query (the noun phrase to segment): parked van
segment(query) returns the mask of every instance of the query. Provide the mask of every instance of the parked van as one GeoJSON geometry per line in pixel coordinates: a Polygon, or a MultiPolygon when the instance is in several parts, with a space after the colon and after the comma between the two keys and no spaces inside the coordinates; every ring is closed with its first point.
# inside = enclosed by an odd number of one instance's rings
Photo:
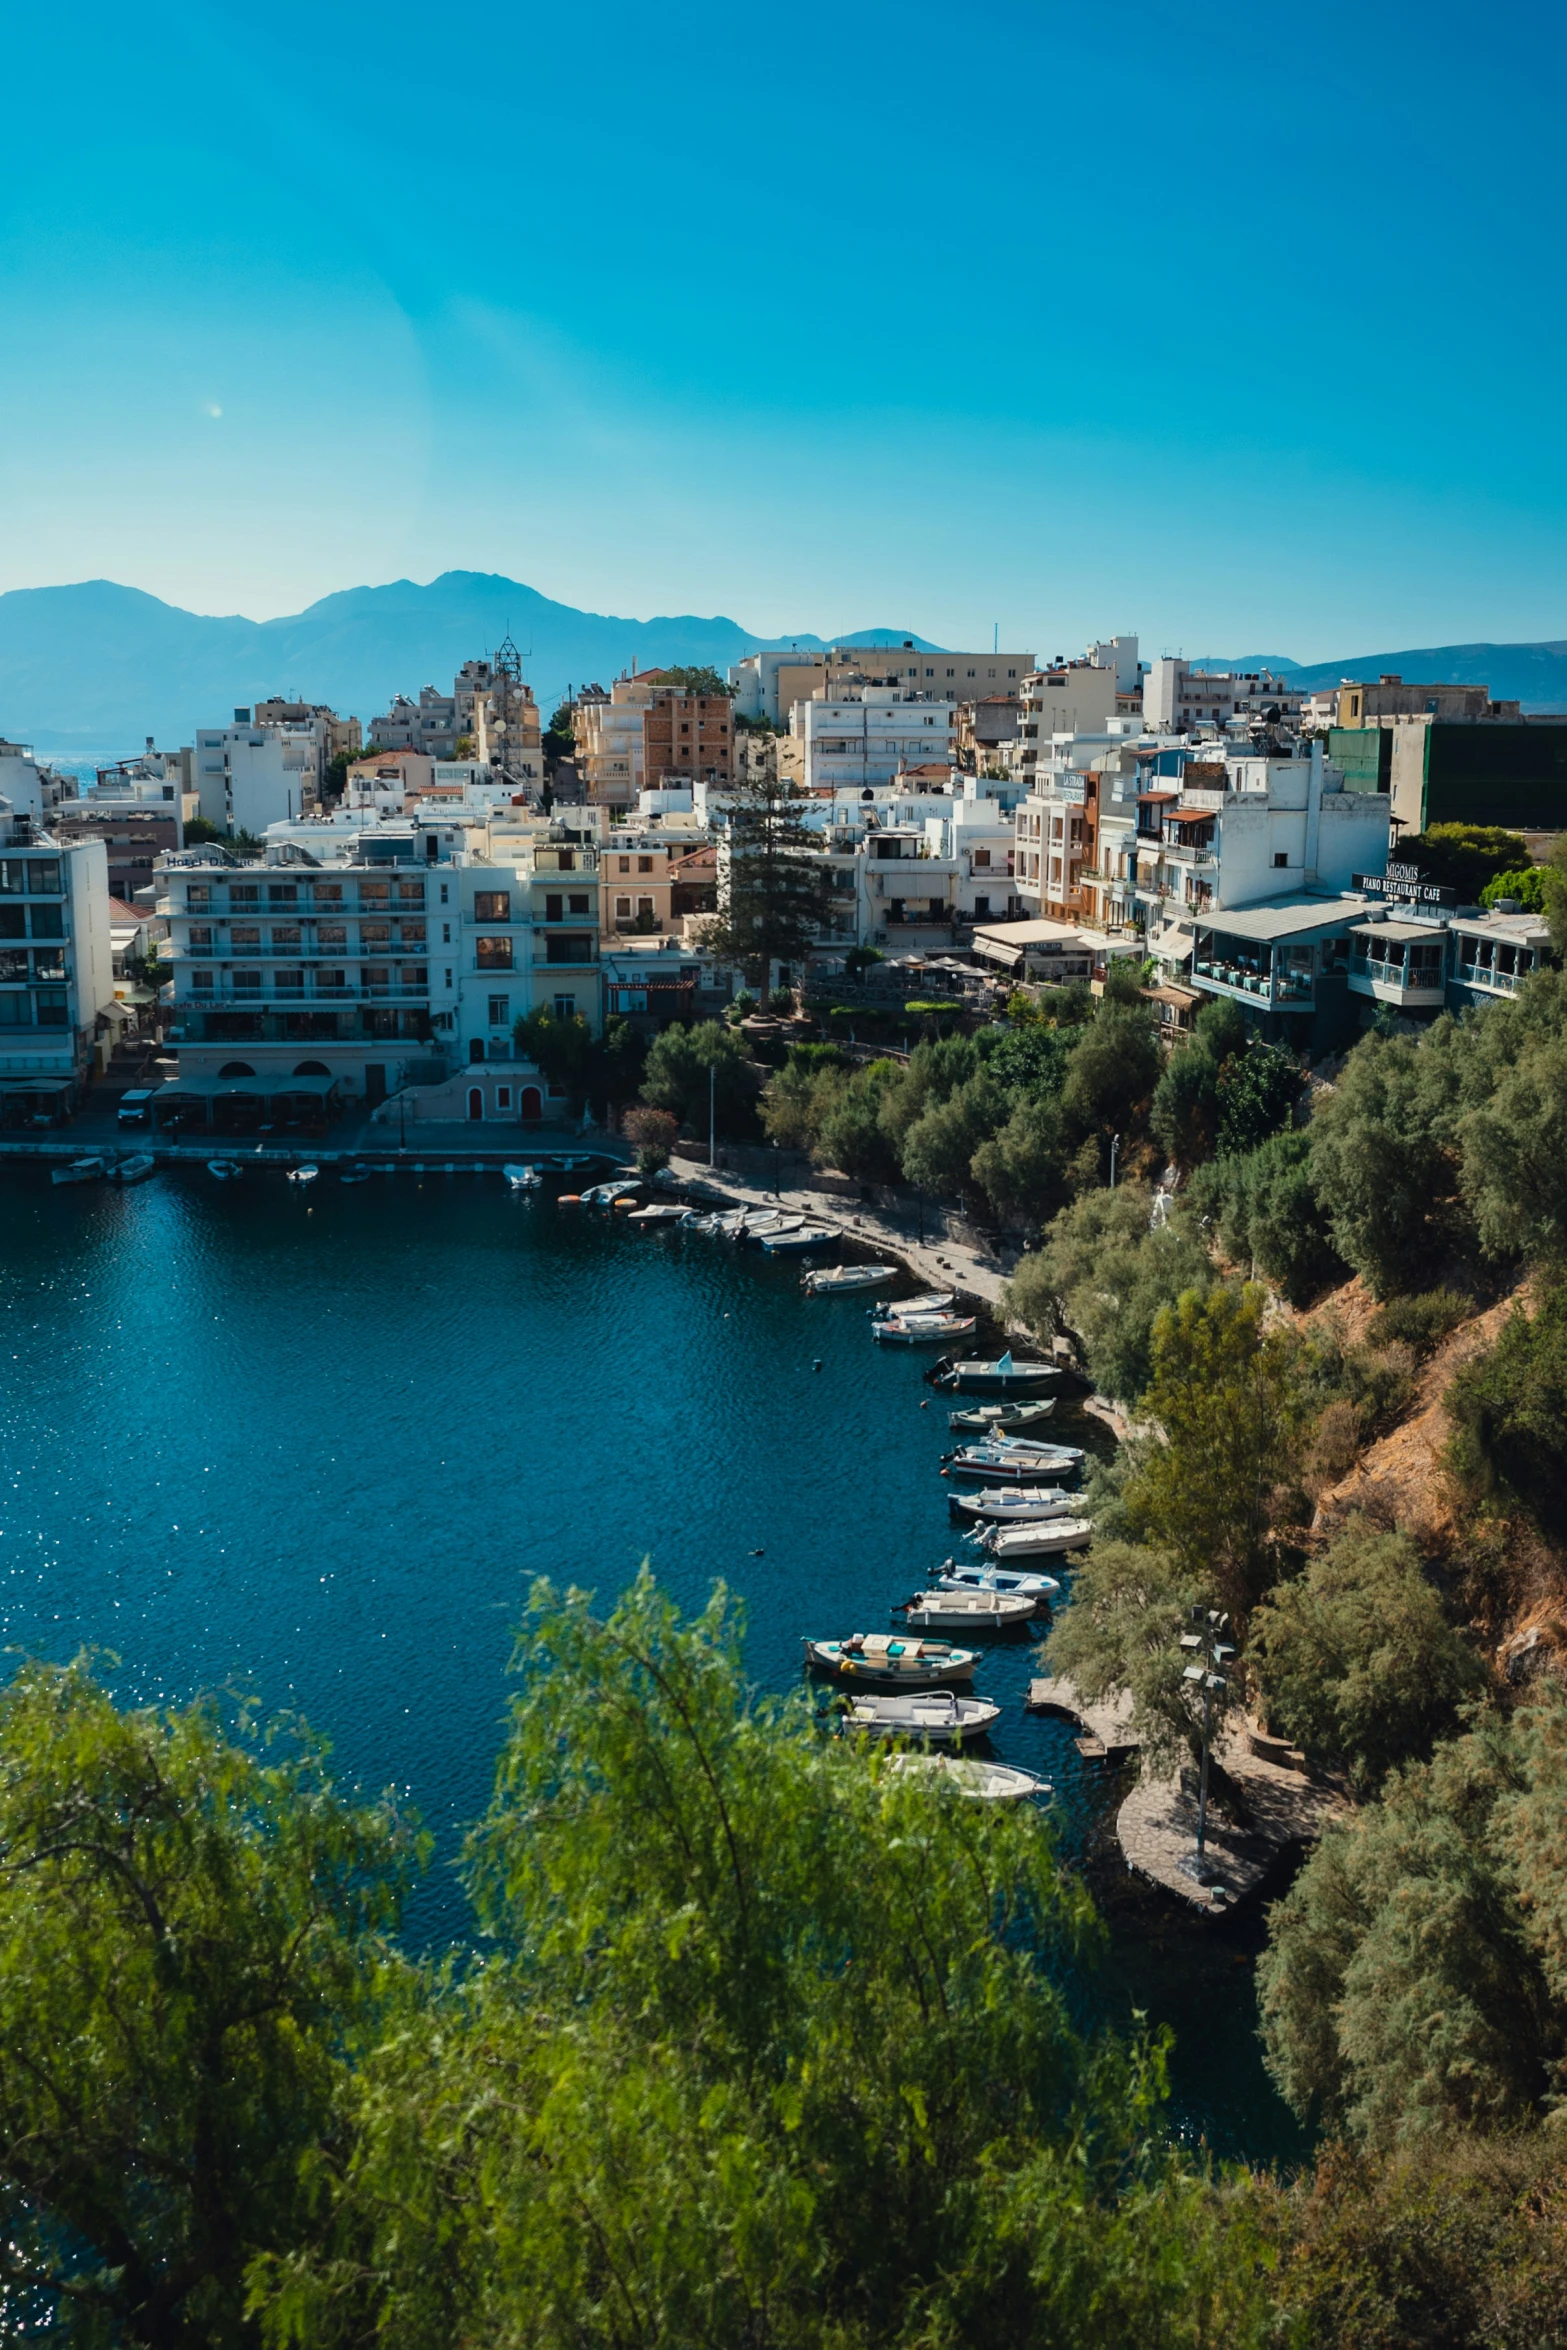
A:
{"type": "Polygon", "coordinates": [[[149,1121],[149,1107],[155,1089],[149,1088],[129,1089],[122,1095],[117,1112],[118,1122],[123,1125],[146,1125],[149,1121]]]}

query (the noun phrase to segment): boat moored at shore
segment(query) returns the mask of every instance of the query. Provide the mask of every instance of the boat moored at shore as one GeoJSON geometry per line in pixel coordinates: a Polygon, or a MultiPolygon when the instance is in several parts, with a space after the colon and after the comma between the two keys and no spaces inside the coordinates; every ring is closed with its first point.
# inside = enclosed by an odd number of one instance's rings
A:
{"type": "Polygon", "coordinates": [[[868,1688],[896,1690],[938,1689],[971,1681],[978,1660],[975,1653],[943,1642],[888,1635],[855,1634],[843,1641],[804,1640],[806,1663],[815,1671],[868,1688]]]}

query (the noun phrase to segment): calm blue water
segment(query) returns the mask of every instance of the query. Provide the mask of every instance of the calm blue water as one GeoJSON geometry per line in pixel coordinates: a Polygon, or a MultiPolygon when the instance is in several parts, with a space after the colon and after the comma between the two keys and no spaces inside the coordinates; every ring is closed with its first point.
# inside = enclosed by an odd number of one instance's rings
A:
{"type": "MultiPolygon", "coordinates": [[[[464,1911],[450,1867],[462,1826],[484,1808],[500,1731],[510,1639],[530,1579],[541,1572],[612,1593],[647,1555],[683,1607],[696,1608],[722,1576],[748,1603],[748,1658],[759,1681],[781,1688],[798,1679],[801,1634],[876,1630],[956,1544],[937,1468],[952,1439],[938,1403],[922,1410],[921,1356],[871,1344],[862,1301],[804,1299],[797,1267],[696,1235],[648,1234],[468,1175],[292,1188],[275,1175],[221,1188],[200,1172],[165,1172],[134,1190],[51,1187],[42,1170],[0,1171],[0,1641],[60,1660],[93,1643],[116,1651],[126,1699],[230,1687],[302,1712],[331,1739],[342,1776],[403,1792],[438,1835],[439,1858],[409,1922],[426,1942],[461,1934],[464,1911]]],[[[1095,1995],[1119,2014],[1132,2004],[1178,2029],[1177,2112],[1224,2151],[1287,2157],[1299,2140],[1261,2070],[1253,2030],[1254,1919],[1196,1928],[1108,1878],[1115,1955],[1095,1995]]],[[[1021,1701],[1037,1650],[997,1648],[975,1684],[1005,1705],[995,1750],[1054,1781],[1067,1850],[1086,1857],[1102,1835],[1115,1784],[1078,1758],[1067,1725],[1023,1713],[1021,1701]]]]}

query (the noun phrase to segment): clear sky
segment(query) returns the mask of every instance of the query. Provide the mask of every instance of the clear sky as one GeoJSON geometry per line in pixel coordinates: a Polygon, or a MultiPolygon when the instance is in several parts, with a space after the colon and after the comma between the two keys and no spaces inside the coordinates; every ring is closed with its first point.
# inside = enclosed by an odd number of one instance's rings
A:
{"type": "Polygon", "coordinates": [[[570,603],[631,614],[723,610],[758,631],[905,624],[947,643],[1002,640],[1046,654],[1135,628],[1149,651],[1334,654],[1470,638],[1567,637],[1567,449],[1563,429],[1563,13],[1538,1],[1294,7],[907,0],[823,11],[572,0],[547,7],[269,0],[269,6],[83,0],[9,13],[0,206],[0,589],[108,575],[198,610],[279,614],[338,587],[459,567],[508,572],[570,603]]]}

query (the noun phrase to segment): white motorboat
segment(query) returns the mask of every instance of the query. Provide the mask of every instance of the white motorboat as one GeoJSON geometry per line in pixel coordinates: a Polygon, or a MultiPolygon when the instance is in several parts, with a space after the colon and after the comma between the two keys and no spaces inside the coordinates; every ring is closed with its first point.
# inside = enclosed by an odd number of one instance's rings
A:
{"type": "Polygon", "coordinates": [[[807,1294],[830,1295],[869,1289],[889,1282],[896,1278],[899,1268],[889,1265],[849,1265],[840,1267],[814,1269],[803,1276],[802,1287],[807,1294]]]}
{"type": "Polygon", "coordinates": [[[515,1192],[524,1192],[541,1188],[543,1179],[539,1169],[531,1164],[506,1163],[501,1170],[511,1190],[515,1192]]]}
{"type": "Polygon", "coordinates": [[[1076,1447],[1009,1449],[994,1441],[973,1446],[957,1452],[943,1471],[944,1476],[979,1479],[982,1483],[1001,1482],[1020,1484],[1045,1481],[1078,1471],[1084,1456],[1076,1447]]]}
{"type": "Polygon", "coordinates": [[[805,1657],[811,1669],[859,1687],[893,1690],[924,1690],[971,1682],[978,1659],[976,1653],[939,1640],[932,1641],[889,1634],[856,1634],[843,1641],[804,1640],[805,1657]]]}
{"type": "Polygon", "coordinates": [[[1086,1547],[1093,1538],[1093,1522],[1085,1518],[1064,1518],[1030,1525],[990,1527],[976,1530],[970,1539],[978,1543],[988,1555],[1000,1562],[1012,1563],[1026,1559],[1058,1555],[1086,1547]]]}
{"type": "Polygon", "coordinates": [[[339,1172],[339,1182],[345,1185],[358,1185],[369,1181],[371,1172],[367,1167],[357,1164],[350,1169],[339,1172]]]}
{"type": "Polygon", "coordinates": [[[1081,1509],[1081,1498],[1059,1486],[986,1487],[975,1493],[949,1491],[949,1508],[961,1516],[985,1522],[1012,1525],[1040,1522],[1072,1515],[1081,1509]]]}
{"type": "Polygon", "coordinates": [[[684,1223],[687,1212],[682,1204],[664,1202],[650,1205],[633,1211],[626,1216],[627,1225],[643,1227],[684,1223]]]}
{"type": "Polygon", "coordinates": [[[956,1432],[985,1434],[1006,1433],[1015,1435],[1044,1424],[1055,1411],[1057,1398],[1052,1397],[1032,1403],[984,1403],[949,1413],[948,1426],[956,1432]]]}
{"type": "Polygon", "coordinates": [[[944,1689],[922,1693],[858,1695],[842,1715],[839,1724],[840,1735],[906,1740],[912,1743],[945,1746],[961,1745],[966,1739],[985,1735],[1000,1717],[1001,1707],[989,1700],[944,1689]]]}
{"type": "Polygon", "coordinates": [[[972,1334],[977,1325],[976,1317],[966,1317],[950,1312],[930,1312],[908,1315],[900,1313],[872,1322],[872,1337],[880,1343],[896,1343],[912,1345],[937,1344],[972,1334]]]}
{"type": "Polygon", "coordinates": [[[873,1316],[892,1316],[903,1317],[952,1309],[956,1303],[956,1292],[930,1292],[866,1309],[873,1316]]]}
{"type": "Polygon", "coordinates": [[[1061,1376],[1056,1365],[1032,1360],[1016,1361],[1009,1349],[998,1358],[962,1360],[934,1367],[927,1375],[932,1383],[950,1391],[1002,1394],[1034,1392],[1061,1376]]]}
{"type": "Polygon", "coordinates": [[[783,1230],[763,1236],[761,1246],[767,1254],[794,1253],[837,1243],[840,1235],[828,1227],[806,1224],[802,1221],[798,1228],[783,1230]]]}
{"type": "Polygon", "coordinates": [[[305,1164],[287,1171],[287,1181],[297,1185],[306,1186],[316,1181],[319,1176],[319,1168],[313,1164],[305,1164]]]}
{"type": "Polygon", "coordinates": [[[949,1558],[936,1579],[941,1588],[949,1590],[965,1589],[1027,1596],[1033,1600],[1038,1611],[1061,1590],[1058,1581],[1047,1573],[1000,1565],[985,1559],[949,1558]]]}
{"type": "Polygon", "coordinates": [[[944,1753],[909,1753],[896,1754],[886,1766],[889,1774],[918,1776],[947,1787],[969,1800],[1016,1801],[1052,1795],[1052,1784],[1035,1773],[982,1758],[955,1756],[944,1753]]]}
{"type": "Polygon", "coordinates": [[[805,1225],[804,1213],[765,1209],[744,1211],[738,1235],[744,1240],[761,1242],[769,1237],[798,1230],[805,1225]]]}
{"type": "Polygon", "coordinates": [[[234,1160],[214,1159],[207,1162],[207,1169],[214,1179],[220,1182],[234,1182],[242,1179],[243,1167],[234,1160]]]}
{"type": "Polygon", "coordinates": [[[924,1631],[957,1631],[970,1636],[983,1632],[1015,1629],[1027,1623],[1035,1614],[1035,1603],[1031,1596],[968,1588],[946,1591],[939,1589],[917,1593],[898,1610],[910,1627],[924,1631]]]}
{"type": "Polygon", "coordinates": [[[104,1178],[108,1172],[107,1161],[101,1156],[87,1156],[62,1166],[53,1167],[50,1179],[55,1186],[86,1183],[104,1178]]]}
{"type": "Polygon", "coordinates": [[[149,1153],[136,1153],[118,1161],[113,1170],[115,1181],[123,1186],[136,1184],[149,1178],[156,1170],[156,1161],[149,1153]]]}

